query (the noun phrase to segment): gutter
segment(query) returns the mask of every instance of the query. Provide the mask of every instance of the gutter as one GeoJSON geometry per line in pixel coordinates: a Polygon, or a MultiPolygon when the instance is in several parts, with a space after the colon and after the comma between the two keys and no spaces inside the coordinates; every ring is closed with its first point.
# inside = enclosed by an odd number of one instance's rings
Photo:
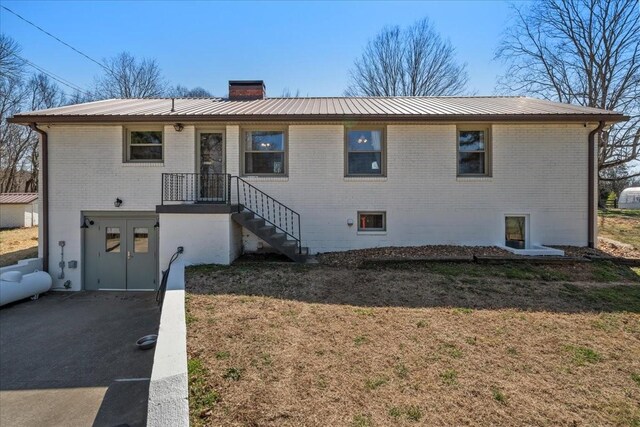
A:
{"type": "Polygon", "coordinates": [[[595,176],[597,169],[595,165],[595,153],[596,149],[595,140],[595,136],[605,127],[605,121],[601,120],[596,128],[589,133],[588,138],[588,248],[595,248],[595,236],[596,232],[595,228],[595,214],[596,210],[595,201],[596,181],[595,176]]]}
{"type": "Polygon", "coordinates": [[[91,123],[119,124],[132,122],[137,123],[159,122],[174,123],[178,120],[182,123],[217,122],[328,122],[361,121],[412,122],[428,123],[433,122],[459,122],[463,121],[476,122],[520,122],[527,123],[536,122],[559,123],[573,122],[580,123],[600,121],[605,118],[609,123],[628,120],[629,116],[616,113],[609,114],[488,114],[484,115],[464,114],[435,114],[427,115],[411,114],[407,115],[393,114],[224,114],[137,114],[89,115],[40,115],[34,114],[16,115],[7,119],[8,123],[24,124],[36,121],[40,123],[68,123],[72,124],[91,123]]]}
{"type": "Polygon", "coordinates": [[[49,208],[48,204],[49,200],[48,181],[48,134],[43,130],[38,128],[36,123],[30,123],[28,126],[40,135],[41,139],[41,166],[42,180],[39,184],[42,190],[42,198],[41,202],[42,210],[42,218],[40,218],[40,224],[43,230],[42,236],[43,256],[43,269],[45,272],[49,272],[49,208]]]}

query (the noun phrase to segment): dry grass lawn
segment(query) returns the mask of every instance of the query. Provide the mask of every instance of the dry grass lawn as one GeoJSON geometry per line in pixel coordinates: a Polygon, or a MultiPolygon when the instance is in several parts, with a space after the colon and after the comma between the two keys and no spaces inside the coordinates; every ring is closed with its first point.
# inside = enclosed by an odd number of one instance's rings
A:
{"type": "Polygon", "coordinates": [[[599,215],[599,236],[615,240],[633,246],[637,254],[640,258],[640,210],[629,210],[611,209],[605,212],[601,211],[599,215]]]}
{"type": "Polygon", "coordinates": [[[37,257],[38,247],[38,227],[25,228],[0,229],[0,267],[14,264],[20,260],[30,258],[37,257]]]}
{"type": "Polygon", "coordinates": [[[585,263],[568,266],[553,266],[453,264],[407,265],[363,269],[283,264],[239,264],[229,267],[199,267],[189,269],[187,315],[192,425],[231,426],[406,426],[498,425],[639,426],[640,422],[640,289],[638,270],[601,263],[585,263]]]}

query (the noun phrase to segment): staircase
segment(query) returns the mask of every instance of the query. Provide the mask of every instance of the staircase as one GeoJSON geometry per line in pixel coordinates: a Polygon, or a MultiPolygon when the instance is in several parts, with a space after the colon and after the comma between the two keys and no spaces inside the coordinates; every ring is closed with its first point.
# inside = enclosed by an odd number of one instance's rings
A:
{"type": "Polygon", "coordinates": [[[276,250],[296,262],[303,263],[308,259],[308,247],[301,247],[300,215],[288,207],[241,178],[234,176],[239,209],[237,213],[232,214],[232,219],[239,224],[267,243],[276,250]]]}

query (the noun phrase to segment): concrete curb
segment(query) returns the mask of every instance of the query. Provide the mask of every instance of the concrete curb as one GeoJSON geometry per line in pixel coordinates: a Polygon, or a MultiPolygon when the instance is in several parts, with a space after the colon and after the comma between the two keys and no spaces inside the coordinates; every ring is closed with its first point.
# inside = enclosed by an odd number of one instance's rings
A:
{"type": "Polygon", "coordinates": [[[160,427],[168,426],[177,427],[189,427],[188,383],[186,337],[184,262],[180,259],[172,264],[167,282],[167,286],[163,304],[150,384],[148,404],[147,426],[160,427]]]}

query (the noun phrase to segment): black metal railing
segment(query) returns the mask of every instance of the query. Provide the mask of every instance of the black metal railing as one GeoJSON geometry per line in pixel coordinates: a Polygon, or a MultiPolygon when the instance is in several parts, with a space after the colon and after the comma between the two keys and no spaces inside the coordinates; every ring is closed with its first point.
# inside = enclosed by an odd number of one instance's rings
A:
{"type": "Polygon", "coordinates": [[[166,202],[195,202],[226,203],[230,203],[231,187],[231,175],[213,173],[209,174],[191,173],[162,173],[162,205],[166,202]]]}
{"type": "Polygon", "coordinates": [[[246,210],[263,219],[268,223],[294,240],[298,242],[298,250],[301,254],[301,246],[300,215],[295,211],[285,205],[262,191],[240,177],[233,176],[232,178],[236,180],[236,194],[239,212],[246,210]]]}

